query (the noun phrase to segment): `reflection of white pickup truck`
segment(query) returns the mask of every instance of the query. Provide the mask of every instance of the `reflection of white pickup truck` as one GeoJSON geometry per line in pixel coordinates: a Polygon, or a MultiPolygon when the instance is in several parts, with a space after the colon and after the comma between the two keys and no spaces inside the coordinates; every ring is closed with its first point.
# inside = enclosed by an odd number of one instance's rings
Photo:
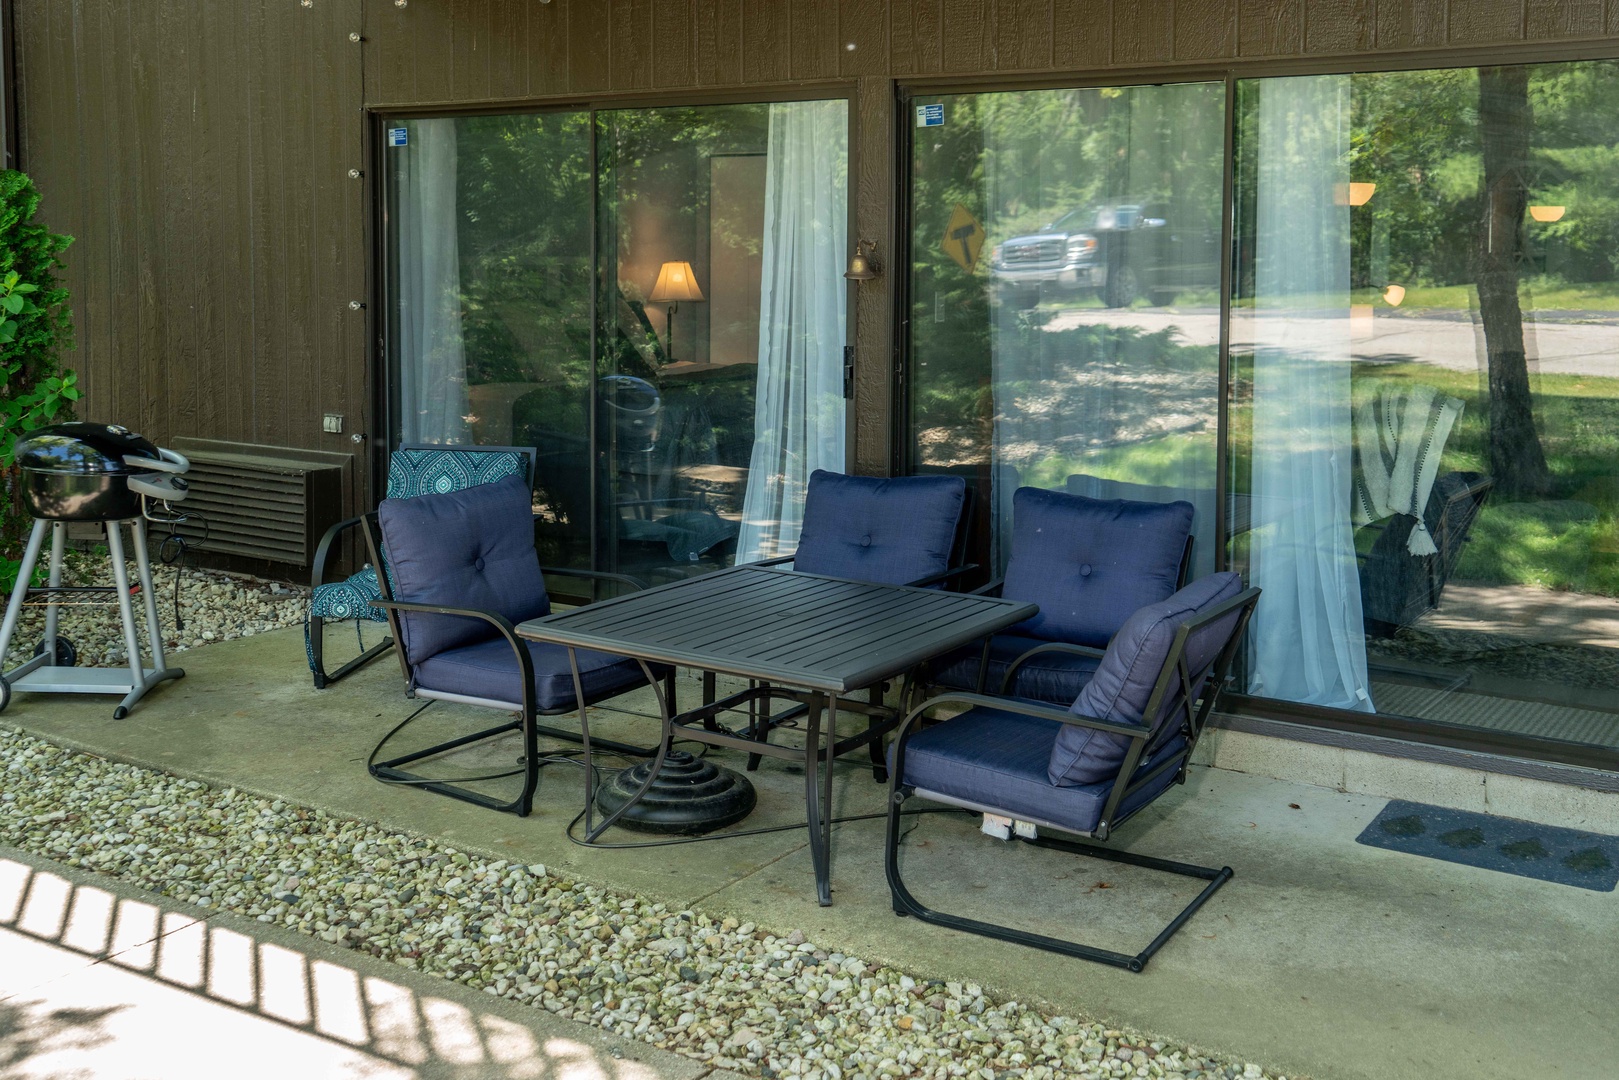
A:
{"type": "Polygon", "coordinates": [[[1219,230],[1202,222],[1191,228],[1188,219],[1174,220],[1166,204],[1112,204],[1065,214],[1035,234],[1013,237],[993,247],[990,271],[1005,301],[1021,308],[1033,307],[1044,294],[1073,296],[1093,289],[1108,307],[1126,307],[1144,294],[1154,305],[1170,304],[1181,291],[1217,288],[1219,281],[1219,230]]]}

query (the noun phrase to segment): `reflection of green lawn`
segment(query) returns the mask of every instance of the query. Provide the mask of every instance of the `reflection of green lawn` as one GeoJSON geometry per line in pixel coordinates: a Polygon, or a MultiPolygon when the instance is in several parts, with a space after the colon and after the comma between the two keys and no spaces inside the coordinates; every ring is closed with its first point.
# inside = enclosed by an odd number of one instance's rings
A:
{"type": "MultiPolygon", "coordinates": [[[[1567,284],[1548,279],[1527,279],[1520,285],[1521,303],[1526,313],[1534,311],[1619,311],[1619,282],[1567,284]]],[[[1477,308],[1474,286],[1470,285],[1414,286],[1408,288],[1400,306],[1401,310],[1422,310],[1443,309],[1469,311],[1477,308]]],[[[1351,303],[1384,305],[1381,299],[1382,289],[1353,289],[1351,303]]]]}
{"type": "Polygon", "coordinates": [[[1029,466],[1024,472],[1021,483],[1035,487],[1063,490],[1068,476],[1078,473],[1137,484],[1182,487],[1212,486],[1215,466],[1215,439],[1212,431],[1187,434],[1182,433],[1104,450],[1071,455],[1052,454],[1029,466]]]}
{"type": "MultiPolygon", "coordinates": [[[[1535,420],[1553,480],[1553,489],[1546,497],[1513,500],[1500,491],[1493,494],[1479,513],[1454,578],[1484,584],[1517,584],[1619,597],[1619,378],[1552,374],[1536,379],[1535,420]]],[[[1467,403],[1445,447],[1440,473],[1464,469],[1488,474],[1487,396],[1475,372],[1451,371],[1419,364],[1355,365],[1354,390],[1357,403],[1385,380],[1422,382],[1467,403]]]]}
{"type": "MultiPolygon", "coordinates": [[[[1547,278],[1523,280],[1520,286],[1520,299],[1523,311],[1531,315],[1537,311],[1619,311],[1619,281],[1570,284],[1547,278]]],[[[1466,313],[1477,310],[1476,291],[1471,284],[1438,286],[1408,286],[1399,306],[1400,311],[1446,311],[1466,313]]],[[[1300,309],[1305,310],[1329,309],[1343,304],[1342,295],[1300,293],[1267,297],[1263,306],[1268,310],[1300,309]]],[[[1351,289],[1348,302],[1386,310],[1390,307],[1383,299],[1383,287],[1351,289]]],[[[1233,309],[1250,310],[1256,306],[1253,297],[1233,298],[1233,309]]]]}

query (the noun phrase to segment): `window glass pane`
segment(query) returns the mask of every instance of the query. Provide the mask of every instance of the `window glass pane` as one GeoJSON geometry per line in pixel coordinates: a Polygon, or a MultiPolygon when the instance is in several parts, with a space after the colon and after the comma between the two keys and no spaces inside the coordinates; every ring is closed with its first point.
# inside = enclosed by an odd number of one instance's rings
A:
{"type": "Polygon", "coordinates": [[[805,483],[814,468],[844,470],[843,346],[846,340],[847,190],[847,103],[822,101],[601,112],[598,116],[599,222],[598,491],[604,557],[624,571],[661,579],[790,552],[796,547],[805,483]]]}
{"type": "Polygon", "coordinates": [[[957,472],[979,488],[993,563],[1007,561],[1013,491],[1022,484],[1094,497],[1193,503],[1196,571],[1213,569],[1222,200],[1225,111],[1223,85],[1199,84],[956,95],[918,101],[913,160],[910,343],[912,455],[917,472],[957,472]]]}
{"type": "Polygon", "coordinates": [[[591,379],[590,126],[586,112],[390,121],[384,142],[389,183],[388,228],[392,298],[390,309],[395,434],[398,442],[533,446],[538,450],[535,504],[542,559],[549,564],[587,565],[590,559],[589,400],[591,379]]]}
{"type": "Polygon", "coordinates": [[[847,107],[839,100],[709,107],[424,119],[389,122],[386,133],[390,383],[394,443],[513,445],[534,448],[536,529],[545,563],[615,569],[663,579],[794,551],[809,472],[845,468],[844,345],[847,339],[847,107]]]}
{"type": "Polygon", "coordinates": [[[1232,561],[1265,591],[1253,624],[1247,686],[1255,694],[1611,747],[1619,746],[1619,525],[1619,150],[1619,63],[1598,62],[1255,80],[1239,83],[1230,440],[1232,561]]]}

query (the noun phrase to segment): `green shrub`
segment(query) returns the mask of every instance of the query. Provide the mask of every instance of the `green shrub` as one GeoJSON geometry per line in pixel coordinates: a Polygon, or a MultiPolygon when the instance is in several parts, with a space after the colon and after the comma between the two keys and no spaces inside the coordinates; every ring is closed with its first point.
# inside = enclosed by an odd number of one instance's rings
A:
{"type": "Polygon", "coordinates": [[[36,428],[71,415],[72,402],[80,397],[74,372],[61,368],[61,353],[73,346],[68,293],[56,280],[61,255],[73,238],[52,233],[33,219],[41,197],[29,178],[21,172],[0,170],[0,587],[8,591],[15,580],[22,547],[30,522],[22,507],[13,450],[17,439],[36,428]]]}

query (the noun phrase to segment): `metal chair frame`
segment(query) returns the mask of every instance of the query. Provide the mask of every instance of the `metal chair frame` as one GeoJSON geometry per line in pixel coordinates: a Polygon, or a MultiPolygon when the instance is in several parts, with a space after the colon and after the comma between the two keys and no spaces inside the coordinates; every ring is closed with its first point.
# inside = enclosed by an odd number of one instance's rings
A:
{"type": "Polygon", "coordinates": [[[1208,881],[1208,885],[1139,953],[1128,954],[930,909],[919,901],[904,884],[899,868],[900,826],[904,803],[913,796],[978,812],[1000,814],[1074,836],[1072,828],[1009,811],[902,784],[908,735],[927,712],[943,705],[981,706],[1124,736],[1132,740],[1096,827],[1085,836],[1104,843],[1119,826],[1156,800],[1157,796],[1126,812],[1120,812],[1126,799],[1173,768],[1177,773],[1174,783],[1185,783],[1191,754],[1223,687],[1261,590],[1250,588],[1179,626],[1143,715],[1154,717],[1177,682],[1184,698],[1180,708],[1179,731],[1187,744],[1146,774],[1135,775],[1144,757],[1164,743],[1169,720],[1156,733],[1148,727],[1087,717],[1022,700],[963,693],[937,695],[913,709],[901,724],[896,740],[885,843],[885,868],[895,912],[947,927],[1139,972],[1173,935],[1234,875],[1230,866],[1214,869],[1061,838],[1017,838],[1035,846],[1084,855],[1208,881]],[[1241,613],[1231,635],[1210,666],[1200,703],[1193,701],[1193,673],[1188,669],[1185,652],[1190,633],[1239,609],[1241,613]]]}
{"type": "MultiPolygon", "coordinates": [[[[571,650],[570,661],[574,668],[575,701],[572,707],[544,710],[536,707],[533,662],[525,641],[517,636],[515,626],[498,612],[395,600],[386,575],[378,577],[384,596],[372,605],[385,610],[394,641],[400,639],[399,613],[408,612],[459,616],[481,620],[497,631],[513,650],[520,675],[522,691],[518,702],[479,698],[415,687],[403,648],[396,651],[410,698],[461,703],[516,713],[514,720],[380,762],[375,760],[382,747],[420,715],[422,708],[381,739],[368,762],[368,773],[381,781],[408,784],[495,810],[527,816],[531,811],[541,765],[537,742],[539,735],[582,744],[588,760],[592,745],[585,711],[589,705],[629,691],[620,690],[592,697],[585,697],[571,650]],[[513,731],[521,732],[523,787],[517,798],[504,802],[460,785],[455,778],[434,778],[407,771],[403,766],[513,731]],[[538,723],[539,716],[562,715],[578,711],[582,727],[577,732],[538,723]]],[[[640,663],[646,682],[658,692],[661,710],[666,715],[675,705],[674,669],[662,676],[662,688],[648,665],[640,663]]],[[[630,576],[603,572],[541,567],[543,573],[625,583],[639,591],[647,586],[630,576]]],[[[360,518],[367,549],[374,561],[380,557],[381,531],[376,512],[360,518]]],[[[641,747],[616,741],[596,739],[593,746],[622,754],[645,758],[661,752],[661,746],[641,747]]]]}
{"type": "MultiPolygon", "coordinates": [[[[397,636],[389,636],[331,672],[325,670],[324,643],[324,618],[310,614],[307,631],[310,654],[313,664],[312,672],[315,689],[322,689],[386,654],[392,648],[397,636]]],[[[527,464],[527,478],[531,491],[535,481],[536,451],[535,447],[503,446],[462,446],[435,444],[402,444],[395,452],[417,450],[480,453],[515,453],[523,456],[527,464]]],[[[347,531],[360,525],[366,515],[359,515],[339,522],[331,526],[322,537],[317,547],[311,574],[311,594],[321,586],[330,560],[332,548],[347,531]]],[[[371,562],[385,588],[386,572],[383,563],[372,553],[371,562]]]]}

